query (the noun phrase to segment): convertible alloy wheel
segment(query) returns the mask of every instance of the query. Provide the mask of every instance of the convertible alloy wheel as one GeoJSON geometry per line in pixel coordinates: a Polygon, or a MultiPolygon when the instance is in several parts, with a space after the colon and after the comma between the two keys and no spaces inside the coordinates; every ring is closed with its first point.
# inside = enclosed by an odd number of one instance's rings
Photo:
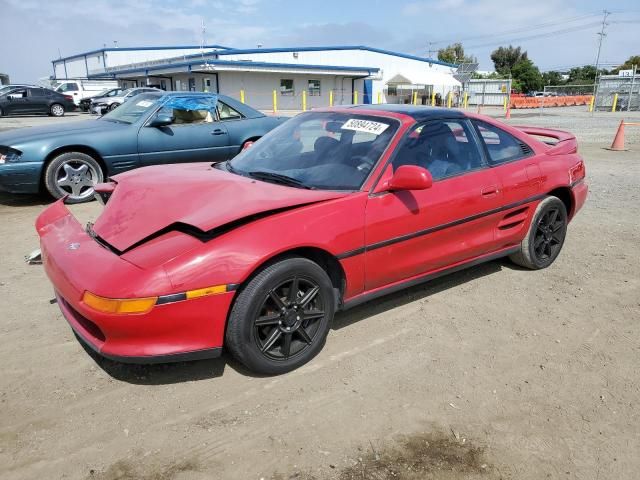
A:
{"type": "Polygon", "coordinates": [[[254,321],[254,338],[260,351],[267,357],[276,360],[288,359],[297,355],[312,346],[315,337],[319,329],[320,321],[325,315],[322,296],[319,285],[311,279],[295,276],[269,291],[258,316],[254,321]]]}
{"type": "Polygon", "coordinates": [[[521,244],[520,251],[510,257],[518,265],[531,269],[539,269],[546,268],[554,262],[561,250],[566,236],[568,219],[565,205],[557,197],[549,196],[540,203],[536,209],[527,235],[521,244]]]}
{"type": "Polygon", "coordinates": [[[64,115],[65,111],[63,106],[59,104],[53,104],[50,108],[50,112],[52,116],[59,117],[65,116],[64,115]]]}
{"type": "Polygon", "coordinates": [[[333,286],[326,272],[316,263],[306,258],[289,257],[268,265],[242,286],[235,301],[228,320],[225,345],[236,359],[255,372],[271,375],[284,373],[299,367],[313,358],[324,345],[334,313],[336,301],[333,286]]]}
{"type": "Polygon", "coordinates": [[[57,157],[47,165],[45,176],[45,185],[50,194],[56,198],[60,198],[66,195],[68,203],[78,203],[93,199],[95,184],[103,182],[103,174],[100,166],[95,159],[88,155],[78,152],[68,152],[57,157]]]}

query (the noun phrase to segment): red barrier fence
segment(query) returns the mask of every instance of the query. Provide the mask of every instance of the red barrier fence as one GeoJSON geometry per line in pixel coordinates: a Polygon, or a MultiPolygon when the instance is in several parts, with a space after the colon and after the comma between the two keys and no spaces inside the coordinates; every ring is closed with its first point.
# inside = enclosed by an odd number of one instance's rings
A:
{"type": "Polygon", "coordinates": [[[588,105],[590,104],[592,96],[590,95],[585,95],[545,97],[516,97],[512,95],[510,104],[511,108],[518,109],[530,108],[551,107],[565,106],[588,105]]]}

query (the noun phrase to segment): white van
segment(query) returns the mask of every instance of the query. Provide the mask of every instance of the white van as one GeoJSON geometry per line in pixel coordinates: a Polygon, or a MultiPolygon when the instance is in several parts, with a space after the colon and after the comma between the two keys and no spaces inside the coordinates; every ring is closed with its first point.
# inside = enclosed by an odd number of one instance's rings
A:
{"type": "Polygon", "coordinates": [[[105,90],[118,87],[118,82],[115,80],[93,80],[71,79],[64,80],[59,80],[54,90],[63,94],[72,96],[74,103],[78,106],[82,99],[94,96],[99,93],[105,90]]]}

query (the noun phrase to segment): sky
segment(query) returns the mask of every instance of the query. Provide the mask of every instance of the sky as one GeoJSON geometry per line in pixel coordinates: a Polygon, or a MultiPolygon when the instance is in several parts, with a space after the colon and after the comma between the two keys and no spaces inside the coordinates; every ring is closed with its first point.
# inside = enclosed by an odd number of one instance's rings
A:
{"type": "Polygon", "coordinates": [[[0,16],[2,20],[2,39],[0,43],[0,72],[9,74],[12,82],[33,82],[52,74],[53,59],[117,44],[121,47],[201,44],[203,20],[205,27],[204,42],[239,48],[276,47],[338,45],[364,45],[435,58],[437,49],[461,40],[467,52],[477,56],[481,70],[494,70],[489,53],[500,45],[521,46],[542,70],[557,69],[594,63],[604,9],[613,12],[608,18],[600,61],[609,68],[640,52],[640,3],[636,0],[543,0],[514,2],[507,0],[402,0],[391,1],[329,0],[316,1],[262,0],[0,0],[0,16]]]}

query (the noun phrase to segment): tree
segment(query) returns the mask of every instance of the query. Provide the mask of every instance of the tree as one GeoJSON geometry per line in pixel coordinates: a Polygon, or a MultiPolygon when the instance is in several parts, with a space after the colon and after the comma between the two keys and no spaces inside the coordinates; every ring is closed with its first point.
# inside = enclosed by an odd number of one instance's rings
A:
{"type": "Polygon", "coordinates": [[[564,81],[561,73],[556,71],[543,72],[542,77],[544,85],[560,85],[564,83],[564,81]]]}
{"type": "Polygon", "coordinates": [[[477,58],[472,55],[466,56],[464,50],[462,43],[455,43],[444,48],[438,50],[438,55],[437,53],[438,60],[445,62],[454,64],[469,63],[477,63],[477,58]]]}
{"type": "Polygon", "coordinates": [[[522,92],[526,93],[542,89],[544,85],[542,75],[537,67],[533,63],[532,61],[528,59],[521,60],[512,67],[511,74],[516,81],[522,92]]]}
{"type": "Polygon", "coordinates": [[[522,51],[520,47],[514,47],[510,45],[507,47],[500,47],[491,53],[491,58],[494,63],[495,71],[503,75],[510,75],[514,66],[520,62],[528,60],[528,56],[526,51],[522,51]]]}
{"type": "MultiPolygon", "coordinates": [[[[595,82],[596,74],[596,70],[595,66],[589,65],[581,67],[577,67],[570,69],[569,74],[569,84],[587,84],[595,82]]],[[[600,74],[605,74],[608,72],[605,70],[600,70],[600,74]]]]}
{"type": "Polygon", "coordinates": [[[635,64],[637,69],[640,69],[640,55],[635,55],[633,56],[632,56],[621,65],[613,69],[611,73],[616,74],[621,70],[632,70],[635,64]]]}

